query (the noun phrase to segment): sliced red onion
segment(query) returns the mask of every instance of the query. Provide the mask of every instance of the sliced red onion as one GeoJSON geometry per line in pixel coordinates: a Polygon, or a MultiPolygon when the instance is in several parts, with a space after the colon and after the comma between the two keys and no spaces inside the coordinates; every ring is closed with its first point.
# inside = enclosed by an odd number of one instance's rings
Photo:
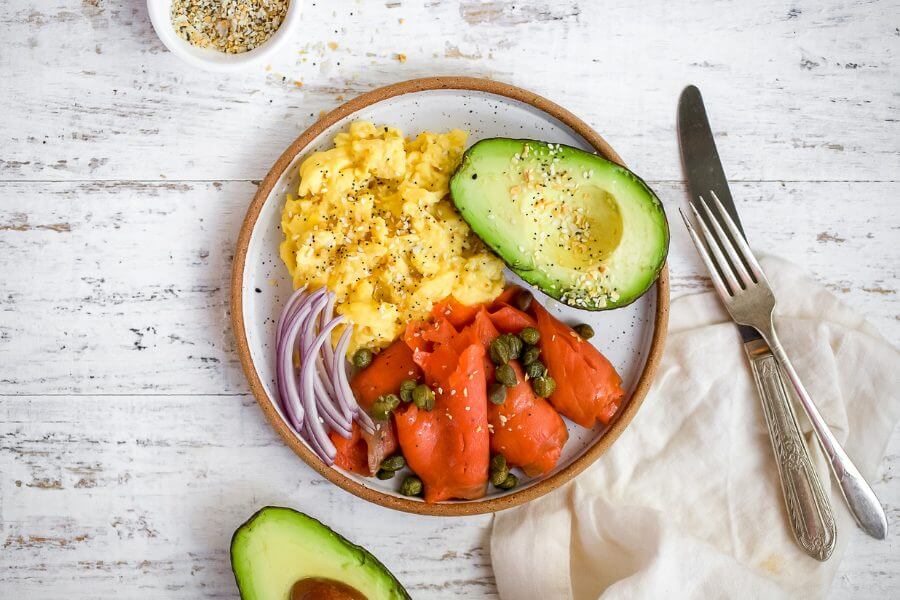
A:
{"type": "Polygon", "coordinates": [[[326,464],[332,465],[337,451],[328,434],[329,430],[350,439],[354,420],[370,437],[377,432],[377,427],[369,415],[360,408],[350,387],[347,368],[347,352],[352,334],[352,325],[347,325],[334,348],[330,343],[332,331],[345,320],[342,316],[334,317],[335,295],[323,287],[313,292],[298,290],[288,299],[276,326],[276,381],[285,420],[326,464]],[[294,367],[294,353],[299,356],[299,369],[294,367]]]}
{"type": "MultiPolygon", "coordinates": [[[[306,325],[303,329],[300,349],[301,365],[305,365],[307,361],[313,362],[313,366],[316,370],[316,376],[312,378],[313,391],[321,418],[328,420],[329,426],[337,430],[339,434],[346,439],[351,438],[351,420],[340,413],[334,403],[334,393],[329,393],[322,381],[322,371],[319,367],[318,363],[321,357],[320,351],[311,349],[312,344],[319,315],[328,303],[328,297],[332,294],[327,294],[315,301],[312,307],[312,311],[307,319],[306,325]]],[[[340,316],[338,323],[344,319],[340,316]]]]}
{"type": "Polygon", "coordinates": [[[335,374],[335,386],[339,397],[357,422],[368,434],[375,434],[375,423],[368,414],[359,407],[354,394],[349,384],[346,366],[346,355],[352,333],[352,329],[349,325],[343,333],[335,349],[332,369],[335,374]]]}
{"type": "Polygon", "coordinates": [[[344,330],[336,346],[331,358],[330,364],[327,365],[334,379],[334,384],[339,405],[346,416],[352,419],[358,410],[358,406],[352,393],[347,394],[347,386],[342,385],[346,380],[345,356],[352,332],[352,328],[348,326],[344,330]]]}
{"type": "MultiPolygon", "coordinates": [[[[276,382],[281,403],[285,402],[287,392],[285,387],[287,376],[281,360],[283,343],[286,323],[296,314],[297,307],[302,304],[306,296],[304,287],[294,292],[287,302],[280,316],[276,329],[276,382]]],[[[284,411],[288,416],[287,420],[296,427],[302,423],[302,414],[298,416],[292,407],[284,405],[284,411]]],[[[278,410],[282,413],[279,403],[275,403],[278,410]]],[[[283,413],[281,418],[286,418],[283,413]]]]}
{"type": "Polygon", "coordinates": [[[305,299],[306,293],[306,286],[302,286],[293,293],[286,302],[278,321],[276,329],[276,341],[282,337],[284,332],[284,326],[286,322],[294,313],[299,305],[305,299]]]}
{"type": "MultiPolygon", "coordinates": [[[[327,434],[324,427],[324,420],[319,417],[319,407],[314,400],[314,378],[316,374],[315,360],[305,360],[301,366],[300,375],[301,398],[307,414],[309,428],[325,455],[323,459],[329,466],[333,464],[333,460],[336,455],[336,449],[327,434]]],[[[308,348],[307,357],[315,356],[321,349],[322,345],[335,327],[339,324],[341,319],[333,319],[323,327],[308,348]]],[[[315,317],[311,316],[310,320],[314,321],[315,317]]]]}
{"type": "Polygon", "coordinates": [[[285,332],[277,345],[276,357],[279,363],[279,368],[276,373],[281,400],[285,410],[291,418],[292,424],[298,431],[301,427],[305,417],[306,410],[301,400],[295,370],[293,366],[293,351],[298,334],[307,322],[311,309],[310,304],[320,295],[317,291],[299,303],[293,316],[286,320],[285,332]]]}
{"type": "MultiPolygon", "coordinates": [[[[330,366],[333,360],[334,352],[330,343],[325,343],[321,355],[317,357],[317,365],[321,374],[321,378],[330,397],[336,397],[336,391],[333,384],[334,376],[330,366]]],[[[333,311],[336,300],[336,294],[329,292],[329,297],[324,309],[320,316],[319,327],[321,327],[332,319],[334,315],[333,311]]],[[[345,416],[349,422],[350,418],[349,414],[345,416]]]]}

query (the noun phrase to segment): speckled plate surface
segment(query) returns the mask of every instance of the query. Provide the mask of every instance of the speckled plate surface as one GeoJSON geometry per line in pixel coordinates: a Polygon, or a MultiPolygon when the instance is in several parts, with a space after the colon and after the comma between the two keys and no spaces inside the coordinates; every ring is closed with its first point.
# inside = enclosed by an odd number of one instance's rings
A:
{"type": "MultiPolygon", "coordinates": [[[[598,335],[592,340],[621,374],[628,397],[610,426],[588,430],[567,421],[570,437],[555,471],[538,479],[525,479],[517,489],[505,493],[491,488],[485,499],[428,504],[398,495],[399,478],[386,481],[363,477],[324,465],[289,427],[276,406],[274,327],[285,301],[292,292],[290,277],[277,252],[281,241],[280,218],[286,191],[297,189],[296,167],[310,152],[331,147],[334,135],[358,119],[399,127],[408,137],[425,130],[442,131],[457,127],[469,132],[469,145],[483,138],[499,136],[536,139],[580,147],[621,163],[618,156],[597,133],[566,110],[530,92],[488,80],[457,77],[439,77],[404,82],[370,92],[337,108],[308,129],[285,151],[262,182],[246,216],[237,245],[232,284],[232,314],[239,353],[250,386],[266,416],[288,445],[308,464],[337,485],[365,499],[391,508],[423,514],[456,515],[491,512],[526,502],[549,491],[574,477],[604,452],[632,419],[649,387],[662,350],[668,311],[668,271],[664,268],[655,287],[631,305],[612,311],[590,312],[571,309],[534,290],[536,299],[567,323],[591,323],[598,335]]],[[[508,281],[522,283],[516,276],[508,272],[508,281]]]]}

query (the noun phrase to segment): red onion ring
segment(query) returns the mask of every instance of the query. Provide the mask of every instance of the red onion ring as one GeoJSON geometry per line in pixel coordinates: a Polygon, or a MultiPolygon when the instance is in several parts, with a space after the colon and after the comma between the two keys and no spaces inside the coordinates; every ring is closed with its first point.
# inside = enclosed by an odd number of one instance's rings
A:
{"type": "Polygon", "coordinates": [[[352,334],[352,325],[347,325],[334,348],[330,343],[332,331],[345,320],[342,316],[334,317],[335,295],[323,288],[308,293],[302,288],[294,292],[285,304],[276,326],[276,382],[280,401],[275,407],[285,421],[327,465],[332,465],[337,451],[328,434],[329,430],[350,439],[354,420],[369,435],[374,434],[376,427],[370,416],[361,410],[349,385],[346,356],[352,334]],[[294,353],[299,357],[299,368],[294,366],[294,353]]]}
{"type": "Polygon", "coordinates": [[[291,423],[298,432],[302,429],[306,411],[300,398],[298,384],[293,366],[293,353],[296,339],[299,332],[306,322],[311,309],[311,304],[322,295],[322,289],[311,294],[295,305],[296,312],[289,319],[285,319],[284,334],[277,344],[276,357],[279,363],[276,375],[282,404],[291,419],[291,423]]]}
{"type": "MultiPolygon", "coordinates": [[[[316,375],[315,360],[307,360],[302,363],[300,371],[301,399],[307,414],[309,427],[314,438],[324,452],[324,456],[320,456],[330,467],[336,455],[336,449],[327,434],[324,427],[324,420],[319,415],[318,410],[319,406],[314,400],[314,375],[316,375]]],[[[307,357],[313,356],[320,351],[322,345],[335,327],[342,321],[341,317],[332,320],[323,327],[308,348],[307,357]]],[[[312,315],[309,319],[314,322],[316,317],[312,315]]]]}

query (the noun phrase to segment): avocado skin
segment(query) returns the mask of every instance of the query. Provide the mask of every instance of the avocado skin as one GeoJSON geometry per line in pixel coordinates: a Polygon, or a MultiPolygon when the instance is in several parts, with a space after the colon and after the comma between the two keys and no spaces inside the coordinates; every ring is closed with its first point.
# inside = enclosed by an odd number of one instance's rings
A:
{"type": "MultiPolygon", "coordinates": [[[[508,152],[511,159],[511,148],[520,149],[526,145],[545,149],[551,146],[546,142],[529,139],[497,138],[486,138],[475,143],[465,152],[458,167],[450,179],[451,198],[458,211],[478,236],[507,263],[508,267],[527,282],[535,286],[552,298],[579,309],[598,311],[624,307],[634,302],[651,288],[665,265],[670,239],[668,224],[664,208],[656,194],[643,179],[622,165],[595,154],[569,145],[552,143],[552,147],[570,157],[595,161],[622,183],[632,186],[644,203],[651,220],[659,221],[653,258],[651,266],[643,270],[644,284],[621,293],[618,299],[601,305],[589,299],[576,304],[570,301],[572,291],[579,292],[577,282],[567,281],[552,277],[537,265],[531,264],[510,250],[514,244],[515,233],[505,239],[487,230],[486,223],[475,218],[471,209],[472,202],[463,191],[470,180],[477,179],[476,170],[484,176],[484,171],[475,167],[480,152],[486,147],[499,147],[500,152],[508,152]]],[[[496,203],[496,197],[489,200],[496,203]]]]}
{"type": "MultiPolygon", "coordinates": [[[[399,600],[412,600],[407,591],[387,568],[373,555],[364,548],[351,542],[320,521],[301,512],[290,508],[274,506],[265,506],[256,512],[233,533],[230,546],[230,554],[232,569],[242,600],[270,600],[258,595],[248,588],[250,584],[244,581],[245,576],[238,569],[241,536],[251,534],[255,524],[273,516],[292,516],[309,527],[312,535],[324,535],[320,542],[338,544],[353,557],[353,569],[365,569],[376,572],[390,590],[389,598],[399,600]]],[[[358,590],[369,598],[368,590],[358,590]]],[[[303,576],[317,576],[313,572],[303,576]]],[[[275,597],[271,600],[288,600],[275,597]]],[[[340,576],[332,578],[340,580],[340,576]]]]}

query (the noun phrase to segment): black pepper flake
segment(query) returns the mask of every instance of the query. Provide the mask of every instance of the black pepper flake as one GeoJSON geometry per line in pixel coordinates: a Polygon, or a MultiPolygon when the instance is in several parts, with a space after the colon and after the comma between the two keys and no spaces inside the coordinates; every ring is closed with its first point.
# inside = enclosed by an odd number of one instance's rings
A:
{"type": "Polygon", "coordinates": [[[477,178],[477,173],[473,173],[471,179],[476,180],[477,178]]]}

